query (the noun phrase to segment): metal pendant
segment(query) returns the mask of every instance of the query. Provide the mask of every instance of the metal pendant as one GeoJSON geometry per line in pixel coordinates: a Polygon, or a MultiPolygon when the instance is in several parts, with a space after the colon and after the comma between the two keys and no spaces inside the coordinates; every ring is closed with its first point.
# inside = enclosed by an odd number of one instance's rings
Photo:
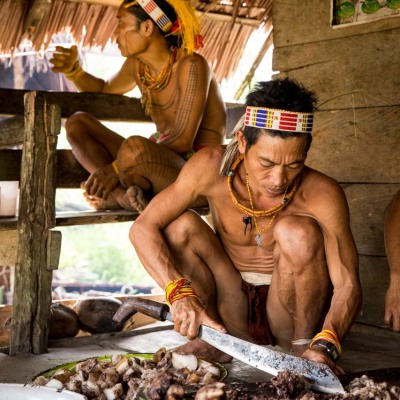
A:
{"type": "Polygon", "coordinates": [[[262,244],[263,239],[261,233],[257,233],[256,238],[256,240],[258,248],[260,248],[262,244]]]}
{"type": "Polygon", "coordinates": [[[250,225],[250,233],[252,229],[252,218],[249,216],[244,216],[243,218],[243,222],[245,226],[244,229],[244,235],[245,235],[247,230],[247,226],[250,225]]]}

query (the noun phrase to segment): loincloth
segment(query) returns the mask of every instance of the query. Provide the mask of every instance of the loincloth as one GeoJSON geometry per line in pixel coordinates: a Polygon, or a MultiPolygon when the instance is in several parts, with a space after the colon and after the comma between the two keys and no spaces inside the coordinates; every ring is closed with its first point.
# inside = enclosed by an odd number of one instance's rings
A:
{"type": "MultiPolygon", "coordinates": [[[[242,290],[246,293],[248,300],[248,326],[249,333],[256,342],[257,343],[263,345],[275,345],[276,343],[268,321],[266,307],[269,288],[269,284],[262,284],[255,282],[255,284],[242,280],[242,290]]],[[[259,275],[263,275],[265,280],[266,274],[255,274],[252,276],[259,275]]]]}
{"type": "MultiPolygon", "coordinates": [[[[160,143],[174,133],[174,129],[169,129],[164,132],[160,132],[158,131],[153,134],[149,137],[150,140],[158,144],[160,143]]],[[[196,152],[205,147],[207,147],[207,145],[194,145],[192,150],[182,154],[181,155],[186,161],[193,156],[196,152]]]]}

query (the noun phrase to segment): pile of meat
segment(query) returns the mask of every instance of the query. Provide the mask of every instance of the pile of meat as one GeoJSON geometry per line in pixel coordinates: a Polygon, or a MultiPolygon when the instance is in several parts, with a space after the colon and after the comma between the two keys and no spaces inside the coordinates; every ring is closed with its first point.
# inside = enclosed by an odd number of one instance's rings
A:
{"type": "Polygon", "coordinates": [[[160,349],[154,356],[153,360],[141,359],[135,357],[129,358],[123,355],[117,355],[112,357],[111,361],[102,361],[96,358],[92,358],[79,363],[71,370],[65,369],[59,369],[50,377],[39,376],[34,380],[33,384],[61,389],[65,389],[85,395],[89,399],[106,400],[146,398],[157,400],[166,399],[170,400],[181,399],[185,396],[185,391],[194,393],[202,386],[218,381],[220,377],[220,369],[208,361],[200,359],[193,355],[183,355],[173,352],[160,349]]]}
{"type": "Polygon", "coordinates": [[[310,382],[305,378],[286,371],[281,372],[268,382],[249,384],[232,384],[220,382],[221,378],[221,369],[214,364],[191,355],[183,355],[173,352],[160,349],[154,356],[153,360],[141,359],[135,357],[129,358],[123,355],[112,356],[111,361],[102,361],[94,358],[78,363],[72,371],[60,369],[48,378],[39,375],[32,384],[46,386],[74,391],[84,395],[89,399],[106,400],[129,400],[133,399],[166,400],[192,399],[197,400],[266,400],[271,399],[292,400],[400,400],[400,387],[388,384],[376,382],[365,375],[350,382],[346,389],[347,395],[338,395],[317,393],[312,391],[310,382]]]}

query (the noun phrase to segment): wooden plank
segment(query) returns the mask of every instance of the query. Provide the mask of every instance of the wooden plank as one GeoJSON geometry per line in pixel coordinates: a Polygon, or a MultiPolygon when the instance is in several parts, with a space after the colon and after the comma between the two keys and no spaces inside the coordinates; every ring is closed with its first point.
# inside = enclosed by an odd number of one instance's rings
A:
{"type": "Polygon", "coordinates": [[[139,212],[124,210],[108,210],[106,211],[96,211],[74,212],[58,212],[56,216],[56,226],[63,226],[86,225],[90,224],[113,223],[122,222],[133,221],[139,216],[139,212]]]}
{"type": "Polygon", "coordinates": [[[338,38],[343,38],[372,32],[376,32],[394,29],[400,27],[400,17],[394,17],[357,25],[332,28],[332,18],[331,11],[333,2],[329,1],[311,0],[293,3],[286,0],[274,0],[273,3],[274,43],[275,48],[298,44],[315,42],[338,38]]]}
{"type": "Polygon", "coordinates": [[[320,110],[396,105],[400,105],[400,92],[392,88],[400,86],[400,75],[397,70],[400,62],[400,52],[393,51],[393,43],[400,42],[400,28],[395,30],[366,34],[365,35],[293,46],[288,46],[274,49],[273,69],[281,72],[280,76],[286,75],[285,71],[289,71],[288,76],[297,80],[316,93],[319,101],[318,106],[320,110]]]}
{"type": "MultiPolygon", "coordinates": [[[[71,150],[61,149],[63,150],[57,150],[57,165],[56,188],[79,188],[81,183],[87,179],[89,175],[87,171],[78,163],[71,150]]],[[[20,180],[22,150],[10,150],[0,150],[0,180],[9,181],[13,181],[20,180]]]]}
{"type": "Polygon", "coordinates": [[[57,136],[60,130],[61,121],[59,108],[48,102],[45,93],[31,92],[26,95],[25,102],[25,127],[21,174],[20,211],[18,222],[19,241],[15,279],[13,305],[14,310],[11,329],[10,355],[31,353],[39,354],[47,351],[48,322],[51,300],[51,291],[52,271],[46,270],[46,264],[48,230],[55,226],[55,184],[56,154],[57,136]]]}
{"type": "Polygon", "coordinates": [[[62,235],[60,231],[50,230],[47,240],[47,254],[46,258],[47,264],[46,266],[47,270],[54,270],[58,269],[59,262],[61,250],[62,235]]]}
{"type": "Polygon", "coordinates": [[[173,329],[173,324],[166,322],[168,323],[156,323],[152,326],[141,327],[141,328],[129,331],[118,332],[94,335],[77,337],[63,339],[51,340],[49,342],[49,348],[65,348],[89,346],[94,344],[98,344],[104,341],[111,340],[115,340],[123,338],[127,338],[145,334],[153,332],[161,332],[173,329]]]}
{"type": "MultiPolygon", "coordinates": [[[[41,94],[46,94],[46,98],[49,103],[55,104],[59,104],[61,108],[61,115],[64,119],[77,111],[85,111],[100,119],[108,120],[131,121],[151,121],[149,117],[144,115],[139,99],[127,97],[127,96],[97,93],[81,93],[59,92],[37,92],[41,94]]],[[[27,90],[0,89],[0,113],[12,115],[24,113],[24,108],[23,97],[27,90]]]]}
{"type": "Polygon", "coordinates": [[[391,107],[383,107],[316,112],[313,133],[313,141],[308,155],[307,164],[334,178],[341,183],[400,183],[400,166],[397,155],[400,151],[400,141],[399,137],[400,123],[400,105],[391,107]]]}
{"type": "Polygon", "coordinates": [[[382,257],[360,256],[360,277],[363,293],[363,302],[361,310],[356,320],[365,323],[377,326],[384,326],[384,300],[389,281],[389,267],[387,263],[387,259],[382,257]]]}
{"type": "Polygon", "coordinates": [[[355,240],[359,254],[367,256],[377,256],[386,257],[386,253],[384,243],[383,220],[384,210],[395,194],[400,188],[399,184],[353,184],[349,185],[344,185],[344,189],[349,205],[351,221],[351,227],[355,240]]]}
{"type": "Polygon", "coordinates": [[[13,117],[0,121],[0,148],[7,146],[14,146],[22,144],[23,140],[24,120],[23,116],[17,116],[13,117]]]}

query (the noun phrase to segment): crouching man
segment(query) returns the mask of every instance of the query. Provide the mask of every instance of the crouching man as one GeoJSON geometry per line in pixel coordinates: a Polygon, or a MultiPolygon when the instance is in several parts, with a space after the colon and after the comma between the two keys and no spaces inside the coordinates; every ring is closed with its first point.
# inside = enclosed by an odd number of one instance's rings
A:
{"type": "MultiPolygon", "coordinates": [[[[247,96],[245,114],[235,129],[235,138],[227,147],[219,146],[202,150],[192,157],[184,167],[175,183],[153,199],[131,228],[130,238],[146,270],[166,292],[176,330],[190,339],[195,339],[200,323],[258,344],[276,344],[308,359],[327,364],[338,374],[342,369],[336,364],[341,354],[341,343],[346,336],[360,308],[361,292],[358,274],[358,256],[349,224],[349,211],[344,192],[335,180],[304,165],[310,145],[315,96],[296,82],[288,79],[257,83],[255,90],[247,96]],[[214,231],[195,212],[186,210],[201,196],[207,196],[214,224],[214,231]]],[[[221,362],[229,358],[197,338],[180,350],[211,357],[221,362]]]]}

